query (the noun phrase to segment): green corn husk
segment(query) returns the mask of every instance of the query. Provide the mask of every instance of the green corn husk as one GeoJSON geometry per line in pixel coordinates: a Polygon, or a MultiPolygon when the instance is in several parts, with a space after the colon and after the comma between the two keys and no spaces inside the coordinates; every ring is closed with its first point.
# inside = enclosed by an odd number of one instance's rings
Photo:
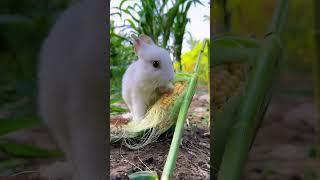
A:
{"type": "Polygon", "coordinates": [[[128,174],[129,180],[159,180],[159,179],[156,172],[154,171],[140,171],[129,175],[128,174]]]}
{"type": "Polygon", "coordinates": [[[146,114],[144,119],[138,122],[131,121],[127,124],[118,125],[114,124],[110,124],[111,136],[111,142],[115,142],[119,140],[123,140],[128,148],[133,149],[138,149],[144,147],[144,146],[153,142],[163,133],[167,131],[176,121],[185,92],[186,87],[188,83],[189,77],[190,75],[182,73],[177,73],[174,84],[174,91],[170,94],[164,94],[151,108],[146,114]]]}
{"type": "Polygon", "coordinates": [[[224,154],[225,146],[231,128],[236,121],[236,114],[245,95],[245,90],[248,84],[248,80],[250,79],[252,71],[252,67],[254,67],[256,63],[256,58],[258,50],[261,46],[260,41],[254,40],[254,39],[238,37],[233,35],[224,34],[215,36],[213,43],[213,67],[211,67],[211,72],[212,74],[211,79],[213,87],[212,101],[213,107],[210,112],[212,113],[212,126],[210,132],[213,138],[209,139],[214,146],[212,153],[213,165],[211,168],[214,178],[218,172],[221,161],[224,154]]]}
{"type": "Polygon", "coordinates": [[[213,72],[213,88],[214,86],[213,93],[213,112],[215,112],[219,109],[222,109],[225,104],[228,103],[230,98],[237,94],[241,88],[242,87],[244,87],[245,83],[248,78],[249,68],[250,66],[246,63],[226,63],[213,67],[212,74],[213,72]]]}
{"type": "Polygon", "coordinates": [[[224,153],[225,145],[230,129],[237,119],[235,117],[245,93],[245,88],[247,84],[248,78],[250,72],[249,69],[250,65],[245,63],[230,63],[232,64],[226,63],[226,64],[215,66],[213,68],[213,96],[213,105],[212,114],[213,124],[211,130],[211,134],[213,138],[209,139],[214,146],[212,156],[214,160],[212,172],[217,173],[217,169],[221,163],[222,157],[224,153]]]}

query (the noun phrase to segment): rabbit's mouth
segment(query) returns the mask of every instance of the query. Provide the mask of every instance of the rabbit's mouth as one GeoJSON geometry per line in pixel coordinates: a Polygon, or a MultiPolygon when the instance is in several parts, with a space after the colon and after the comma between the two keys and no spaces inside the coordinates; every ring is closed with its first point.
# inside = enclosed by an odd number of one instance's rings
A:
{"type": "Polygon", "coordinates": [[[172,92],[174,87],[172,83],[171,82],[169,83],[165,86],[163,86],[159,87],[159,92],[162,94],[167,93],[171,93],[172,92]]]}

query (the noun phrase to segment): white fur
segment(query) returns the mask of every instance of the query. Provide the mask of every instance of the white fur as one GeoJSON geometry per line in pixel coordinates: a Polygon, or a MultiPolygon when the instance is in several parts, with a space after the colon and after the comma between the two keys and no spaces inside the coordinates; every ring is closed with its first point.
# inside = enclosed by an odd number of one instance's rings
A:
{"type": "Polygon", "coordinates": [[[123,98],[129,109],[132,114],[134,121],[139,121],[143,119],[147,111],[154,103],[158,99],[160,94],[165,91],[172,89],[172,81],[174,77],[174,72],[171,59],[169,53],[165,50],[155,45],[152,41],[151,45],[140,40],[140,44],[136,51],[139,59],[131,64],[126,71],[123,77],[122,82],[122,94],[123,98]],[[154,68],[151,63],[156,60],[160,62],[160,68],[154,68]]]}
{"type": "Polygon", "coordinates": [[[105,48],[107,31],[105,26],[106,14],[106,1],[100,0],[80,0],[62,14],[53,27],[41,50],[38,78],[39,98],[39,111],[40,115],[47,125],[50,131],[60,147],[65,153],[67,161],[65,166],[54,165],[43,172],[50,179],[54,179],[65,174],[65,179],[70,179],[71,175],[75,180],[102,180],[107,171],[106,152],[105,148],[107,141],[105,132],[106,126],[106,117],[105,113],[106,107],[106,68],[105,48]],[[73,170],[67,175],[67,169],[73,170]]]}

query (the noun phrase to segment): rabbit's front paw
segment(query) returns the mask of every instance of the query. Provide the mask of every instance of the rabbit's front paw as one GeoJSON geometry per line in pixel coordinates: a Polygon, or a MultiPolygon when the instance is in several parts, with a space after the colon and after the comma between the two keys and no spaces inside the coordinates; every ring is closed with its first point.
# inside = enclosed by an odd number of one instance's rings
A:
{"type": "Polygon", "coordinates": [[[147,107],[144,103],[143,104],[142,98],[136,98],[133,103],[133,110],[132,115],[133,113],[133,121],[141,121],[144,117],[146,113],[147,107]]]}
{"type": "Polygon", "coordinates": [[[121,117],[125,119],[132,119],[133,118],[131,113],[129,111],[128,113],[122,114],[121,117]]]}

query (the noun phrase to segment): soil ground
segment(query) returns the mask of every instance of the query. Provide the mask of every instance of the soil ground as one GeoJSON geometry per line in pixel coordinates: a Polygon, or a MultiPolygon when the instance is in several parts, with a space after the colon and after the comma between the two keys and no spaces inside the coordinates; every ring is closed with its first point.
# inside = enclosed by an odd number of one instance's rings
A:
{"type": "Polygon", "coordinates": [[[315,159],[315,149],[314,149],[316,121],[315,110],[312,87],[313,86],[311,76],[289,76],[283,75],[275,89],[274,95],[269,106],[262,124],[249,155],[244,179],[249,180],[314,180],[320,177],[319,171],[320,165],[315,159]]]}
{"type": "MultiPolygon", "coordinates": [[[[317,179],[317,173],[319,173],[319,162],[316,162],[314,148],[316,120],[312,88],[312,79],[308,76],[288,76],[283,76],[279,82],[262,124],[249,155],[245,170],[244,180],[310,180],[317,179]]],[[[174,173],[174,179],[209,179],[209,131],[206,124],[208,112],[208,94],[200,88],[193,100],[189,114],[189,124],[186,128],[183,138],[176,169],[174,173]]],[[[128,149],[120,143],[112,145],[111,150],[110,163],[111,167],[110,172],[113,179],[127,179],[127,175],[134,172],[142,170],[155,170],[160,177],[166,158],[171,140],[172,134],[165,134],[157,142],[137,151],[133,151],[128,149]]],[[[7,139],[12,139],[18,142],[34,144],[52,149],[56,147],[44,127],[25,130],[13,133],[5,137],[7,139]]],[[[36,180],[38,175],[38,167],[51,163],[54,160],[33,159],[29,165],[12,169],[5,170],[0,172],[0,179],[22,180],[27,178],[36,180]],[[23,175],[10,176],[23,171],[23,175]]],[[[7,106],[0,110],[0,117],[10,116],[11,106],[7,106]]],[[[7,154],[0,153],[0,160],[7,159],[7,154]]]]}
{"type": "MultiPolygon", "coordinates": [[[[195,95],[191,104],[188,116],[188,125],[186,125],[182,143],[174,174],[174,179],[209,179],[209,173],[210,169],[209,162],[210,160],[209,129],[207,125],[209,113],[209,95],[206,87],[199,87],[195,95]]],[[[172,139],[172,134],[165,134],[160,137],[157,142],[149,145],[144,148],[134,151],[127,148],[120,143],[111,145],[110,166],[111,179],[128,179],[128,174],[138,171],[145,170],[155,170],[160,177],[172,139]]],[[[23,130],[12,133],[2,138],[2,140],[11,140],[22,143],[38,145],[38,146],[50,149],[56,149],[57,147],[44,126],[23,130]]],[[[8,169],[0,172],[0,180],[4,179],[13,180],[21,180],[25,179],[34,180],[39,180],[39,168],[44,167],[56,161],[56,159],[33,159],[29,164],[12,169],[8,169]]],[[[2,117],[10,116],[11,105],[3,108],[2,117]]],[[[0,160],[8,159],[7,155],[0,152],[0,160]]]]}
{"type": "MultiPolygon", "coordinates": [[[[180,152],[176,164],[176,170],[175,168],[173,179],[197,179],[202,180],[209,179],[210,163],[210,158],[209,129],[207,124],[209,113],[209,97],[206,87],[200,87],[194,96],[192,103],[191,103],[188,115],[188,120],[189,124],[185,126],[182,144],[180,147],[180,152]]],[[[138,150],[130,150],[120,143],[111,145],[110,170],[111,179],[128,179],[127,175],[137,171],[152,170],[157,172],[160,177],[166,160],[172,138],[172,134],[166,134],[159,137],[158,141],[138,150]]]]}

